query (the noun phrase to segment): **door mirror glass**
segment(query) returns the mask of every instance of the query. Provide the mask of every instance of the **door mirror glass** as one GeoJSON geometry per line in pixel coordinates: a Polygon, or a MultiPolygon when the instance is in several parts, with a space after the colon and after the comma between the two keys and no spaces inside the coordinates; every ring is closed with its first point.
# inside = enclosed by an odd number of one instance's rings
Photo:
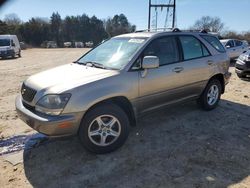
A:
{"type": "Polygon", "coordinates": [[[159,66],[159,58],[156,56],[146,56],[143,58],[142,67],[144,69],[149,69],[158,68],[159,66]]]}

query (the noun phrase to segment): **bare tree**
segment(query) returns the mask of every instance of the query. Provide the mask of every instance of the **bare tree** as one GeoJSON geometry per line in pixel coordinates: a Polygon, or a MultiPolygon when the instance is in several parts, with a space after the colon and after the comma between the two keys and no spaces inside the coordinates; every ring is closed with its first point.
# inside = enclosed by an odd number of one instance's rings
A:
{"type": "Polygon", "coordinates": [[[17,14],[13,13],[5,15],[4,22],[9,25],[18,25],[22,23],[21,19],[19,18],[17,14]]]}
{"type": "Polygon", "coordinates": [[[192,25],[192,29],[197,29],[201,30],[203,29],[213,32],[221,32],[224,27],[224,23],[222,23],[221,19],[217,17],[203,16],[201,19],[197,20],[193,26],[192,25]]]}

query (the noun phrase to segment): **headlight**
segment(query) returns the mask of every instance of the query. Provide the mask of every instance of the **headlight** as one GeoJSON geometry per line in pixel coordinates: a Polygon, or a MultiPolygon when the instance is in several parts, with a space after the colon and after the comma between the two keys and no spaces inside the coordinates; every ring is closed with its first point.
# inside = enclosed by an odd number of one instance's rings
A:
{"type": "Polygon", "coordinates": [[[239,58],[240,60],[244,62],[244,61],[248,61],[248,57],[245,55],[240,55],[239,58]]]}
{"type": "Polygon", "coordinates": [[[66,105],[69,100],[71,96],[71,94],[58,94],[60,95],[48,94],[50,95],[46,95],[39,100],[35,106],[36,111],[51,115],[59,115],[62,111],[66,105]]]}

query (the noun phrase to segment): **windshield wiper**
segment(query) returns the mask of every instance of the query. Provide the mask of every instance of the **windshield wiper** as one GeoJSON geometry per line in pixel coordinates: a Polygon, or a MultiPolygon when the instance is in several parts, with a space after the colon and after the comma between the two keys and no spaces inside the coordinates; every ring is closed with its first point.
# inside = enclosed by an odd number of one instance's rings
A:
{"type": "Polygon", "coordinates": [[[72,63],[76,63],[82,65],[94,67],[104,69],[115,70],[119,70],[119,69],[107,67],[100,63],[90,61],[84,62],[75,61],[72,63]]]}
{"type": "Polygon", "coordinates": [[[88,62],[83,63],[86,65],[91,65],[93,67],[105,69],[107,68],[102,64],[95,62],[88,61],[88,62]]]}

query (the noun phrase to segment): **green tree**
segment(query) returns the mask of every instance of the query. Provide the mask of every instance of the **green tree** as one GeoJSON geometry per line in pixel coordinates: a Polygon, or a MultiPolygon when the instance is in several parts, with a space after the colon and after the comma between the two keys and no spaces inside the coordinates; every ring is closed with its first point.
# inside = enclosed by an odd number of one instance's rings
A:
{"type": "Polygon", "coordinates": [[[20,27],[19,31],[21,36],[23,37],[25,42],[31,44],[35,46],[40,46],[42,42],[49,39],[50,35],[50,24],[43,20],[45,19],[37,18],[33,18],[20,27]]]}
{"type": "Polygon", "coordinates": [[[53,13],[50,20],[51,35],[53,40],[57,42],[56,43],[60,46],[62,45],[62,21],[61,17],[58,12],[54,13],[53,13]]]}
{"type": "Polygon", "coordinates": [[[0,20],[0,34],[8,34],[9,32],[9,27],[5,22],[0,20]]]}
{"type": "Polygon", "coordinates": [[[129,23],[127,17],[123,14],[119,14],[121,15],[115,15],[112,19],[110,18],[105,21],[105,25],[106,31],[110,37],[111,37],[122,34],[127,33],[134,32],[136,30],[136,26],[135,25],[131,25],[131,23],[129,23]]]}

